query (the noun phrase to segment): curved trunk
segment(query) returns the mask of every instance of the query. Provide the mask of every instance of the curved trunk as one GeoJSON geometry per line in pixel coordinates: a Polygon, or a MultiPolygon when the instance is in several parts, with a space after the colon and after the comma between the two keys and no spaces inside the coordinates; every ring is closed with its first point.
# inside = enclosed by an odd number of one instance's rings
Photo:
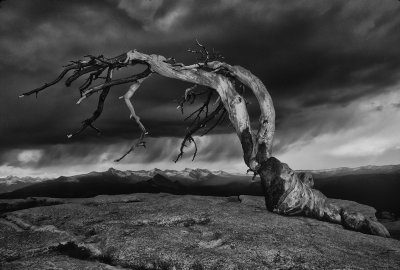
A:
{"type": "Polygon", "coordinates": [[[275,111],[272,99],[267,89],[260,79],[248,70],[240,66],[232,66],[225,63],[215,61],[208,64],[214,68],[225,68],[237,79],[251,90],[255,96],[258,102],[260,108],[259,127],[254,139],[255,143],[253,147],[249,168],[255,172],[259,169],[261,164],[270,158],[272,154],[272,148],[273,138],[275,131],[275,111]]]}
{"type": "MultiPolygon", "coordinates": [[[[92,117],[84,121],[82,127],[75,135],[89,126],[98,131],[92,124],[101,113],[105,99],[110,88],[115,85],[131,82],[133,84],[123,97],[131,113],[131,117],[135,119],[142,131],[140,138],[118,161],[128,154],[135,148],[145,144],[143,138],[147,132],[136,113],[130,100],[133,95],[140,86],[141,82],[153,73],[163,76],[204,86],[213,89],[217,92],[242,145],[244,161],[251,171],[260,175],[263,190],[267,209],[280,214],[289,215],[301,215],[335,223],[341,223],[344,227],[366,233],[389,237],[389,232],[379,223],[369,219],[358,213],[350,213],[346,210],[327,202],[326,197],[320,192],[312,188],[312,181],[303,174],[298,174],[287,165],[271,156],[273,138],[275,130],[275,112],[272,100],[266,88],[259,78],[243,67],[230,65],[222,62],[216,61],[200,63],[188,66],[181,64],[171,64],[165,57],[158,55],[148,55],[135,50],[111,59],[90,56],[91,61],[79,61],[67,67],[56,80],[39,88],[23,94],[20,97],[37,93],[61,80],[71,69],[76,71],[67,81],[67,85],[82,75],[90,73],[90,77],[80,89],[81,97],[78,103],[84,100],[95,92],[102,91],[97,110],[92,117]],[[235,89],[235,80],[239,81],[250,89],[256,97],[260,107],[259,126],[257,132],[253,132],[245,100],[235,89]],[[149,67],[143,72],[123,79],[111,80],[112,70],[124,67],[130,64],[144,64],[149,67]],[[108,71],[105,83],[87,90],[93,80],[97,79],[106,68],[108,71]]],[[[213,118],[218,111],[216,109],[208,119],[213,118]]],[[[193,141],[192,133],[188,136],[193,141]]],[[[207,60],[210,56],[206,50],[207,60]]],[[[222,104],[217,107],[222,109],[222,104]]],[[[198,44],[205,50],[204,46],[198,44]]]]}
{"type": "MultiPolygon", "coordinates": [[[[196,65],[188,67],[186,66],[175,67],[166,62],[166,58],[158,55],[148,55],[135,51],[127,54],[130,60],[139,60],[144,61],[149,64],[152,70],[159,75],[184,81],[208,87],[216,90],[224,106],[228,113],[231,122],[241,142],[244,155],[244,160],[250,169],[256,170],[259,166],[258,162],[254,164],[257,153],[258,145],[251,129],[249,116],[244,98],[236,91],[233,82],[227,77],[217,73],[206,71],[196,65]]],[[[268,125],[271,126],[272,134],[268,142],[272,143],[273,132],[275,128],[274,114],[273,112],[273,121],[269,121],[268,125]]],[[[267,149],[271,150],[271,145],[259,148],[266,152],[259,156],[271,156],[267,149]]],[[[271,102],[262,109],[266,111],[268,106],[274,112],[271,97],[271,102]]],[[[264,136],[267,125],[263,124],[262,128],[259,129],[264,136]]],[[[246,76],[242,73],[242,80],[246,76]]],[[[251,76],[246,81],[251,81],[251,76]]],[[[257,90],[256,94],[262,90],[257,90]]],[[[265,143],[261,139],[260,143],[265,143]]]]}

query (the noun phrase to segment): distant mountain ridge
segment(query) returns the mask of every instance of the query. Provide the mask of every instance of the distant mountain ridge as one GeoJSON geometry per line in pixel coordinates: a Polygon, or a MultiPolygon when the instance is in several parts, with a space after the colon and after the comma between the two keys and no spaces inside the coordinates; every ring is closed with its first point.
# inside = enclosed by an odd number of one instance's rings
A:
{"type": "MultiPolygon", "coordinates": [[[[56,198],[69,197],[90,197],[103,194],[157,193],[162,192],[182,195],[187,194],[221,196],[251,195],[256,196],[262,195],[259,177],[252,181],[252,174],[237,174],[220,171],[212,171],[204,169],[164,170],[156,169],[150,170],[124,171],[112,168],[103,172],[93,172],[72,176],[62,176],[55,179],[43,181],[36,178],[27,178],[23,181],[8,177],[2,189],[0,183],[0,199],[35,197],[52,197],[56,198]]],[[[388,211],[400,216],[400,198],[399,194],[400,188],[400,165],[389,165],[385,166],[365,166],[357,168],[341,168],[326,170],[310,171],[313,175],[316,188],[330,198],[349,200],[373,206],[379,211],[388,211]]]]}
{"type": "Polygon", "coordinates": [[[171,169],[161,170],[157,168],[150,170],[145,170],[131,171],[133,170],[121,171],[113,168],[109,168],[108,172],[118,175],[122,177],[135,176],[147,177],[151,178],[158,174],[169,177],[173,177],[184,178],[193,180],[197,180],[215,175],[226,177],[234,175],[244,175],[241,174],[228,173],[220,170],[216,171],[211,171],[207,169],[198,169],[200,168],[194,169],[186,168],[180,171],[176,170],[169,170],[171,169]]]}
{"type": "MultiPolygon", "coordinates": [[[[171,169],[162,170],[157,168],[150,170],[130,170],[122,171],[114,168],[110,168],[106,171],[121,177],[136,177],[151,178],[158,174],[170,177],[184,178],[188,179],[197,180],[204,177],[217,176],[227,177],[232,176],[241,176],[246,177],[250,175],[243,173],[234,173],[226,172],[221,170],[213,171],[198,168],[194,169],[186,168],[182,170],[169,170],[171,169]]],[[[381,174],[400,173],[400,164],[395,165],[384,165],[382,166],[370,165],[352,168],[348,167],[341,167],[329,169],[313,170],[297,170],[301,172],[309,172],[318,177],[318,178],[343,175],[368,174],[381,174]]],[[[0,177],[0,193],[4,192],[1,187],[17,185],[27,185],[57,178],[30,177],[30,176],[21,177],[9,175],[11,176],[0,177]]],[[[91,174],[106,173],[104,172],[88,172],[90,173],[72,176],[59,176],[62,177],[76,177],[91,174]]]]}
{"type": "Polygon", "coordinates": [[[152,169],[148,171],[144,170],[134,171],[122,171],[112,168],[103,172],[92,172],[85,174],[70,176],[62,176],[55,179],[37,183],[14,190],[10,192],[0,194],[0,198],[20,198],[36,196],[45,197],[89,197],[101,194],[122,194],[144,192],[152,193],[165,192],[176,194],[191,194],[206,195],[227,196],[236,195],[239,190],[241,194],[255,194],[260,195],[259,183],[253,182],[250,175],[243,175],[231,174],[221,171],[212,171],[205,169],[191,169],[187,168],[181,171],[152,169]]]}
{"type": "Polygon", "coordinates": [[[16,182],[32,183],[49,179],[50,178],[35,177],[31,177],[27,176],[23,177],[11,176],[6,176],[8,177],[0,178],[0,183],[10,185],[15,183],[16,182]]]}
{"type": "Polygon", "coordinates": [[[349,175],[372,174],[385,174],[400,173],[400,164],[396,164],[398,165],[385,165],[381,166],[371,165],[364,166],[352,168],[346,167],[342,167],[330,169],[314,170],[300,170],[302,171],[306,171],[312,173],[313,175],[317,175],[320,177],[336,176],[345,175],[349,175]]]}
{"type": "MultiPolygon", "coordinates": [[[[180,171],[176,170],[161,170],[157,168],[148,171],[144,170],[133,171],[129,170],[125,171],[121,171],[113,168],[108,169],[117,174],[128,176],[129,175],[136,175],[152,177],[157,174],[160,174],[169,177],[181,177],[190,178],[196,180],[213,175],[223,176],[227,177],[232,176],[243,176],[245,177],[250,175],[244,173],[231,173],[220,170],[216,171],[211,171],[207,169],[194,169],[186,168],[180,171]]],[[[357,167],[353,168],[349,167],[341,167],[329,169],[311,170],[296,170],[302,172],[309,172],[314,175],[318,175],[320,179],[322,177],[345,175],[375,174],[383,174],[400,173],[400,164],[395,165],[385,165],[381,166],[371,165],[357,167]]]]}
{"type": "Polygon", "coordinates": [[[30,177],[28,176],[24,177],[10,176],[6,176],[8,177],[0,178],[0,193],[9,192],[32,184],[49,180],[49,178],[35,177],[30,177]]]}
{"type": "Polygon", "coordinates": [[[131,181],[138,180],[143,180],[153,178],[157,173],[166,177],[178,178],[195,181],[201,179],[213,176],[217,176],[226,177],[240,174],[229,173],[222,171],[212,171],[205,169],[194,169],[186,168],[180,171],[176,170],[161,170],[157,168],[150,170],[139,170],[135,171],[129,170],[123,171],[112,168],[110,168],[104,172],[89,172],[89,173],[71,176],[61,176],[57,178],[50,178],[34,177],[24,176],[26,177],[10,176],[0,178],[0,193],[4,193],[9,192],[37,183],[50,180],[61,179],[72,182],[73,181],[80,177],[89,176],[93,176],[101,174],[111,174],[123,178],[130,178],[131,181]]]}

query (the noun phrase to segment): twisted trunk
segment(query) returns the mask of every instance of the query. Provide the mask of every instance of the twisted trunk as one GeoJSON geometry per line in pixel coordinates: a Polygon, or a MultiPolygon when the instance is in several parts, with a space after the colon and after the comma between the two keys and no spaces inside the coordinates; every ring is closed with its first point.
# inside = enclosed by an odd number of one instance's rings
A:
{"type": "Polygon", "coordinates": [[[327,202],[325,196],[319,191],[312,189],[311,185],[306,183],[301,177],[286,164],[282,163],[275,158],[271,157],[272,144],[275,128],[275,111],[271,97],[263,83],[249,71],[239,66],[232,66],[225,63],[214,61],[206,65],[214,71],[225,68],[229,73],[229,77],[213,72],[206,71],[194,65],[189,67],[181,67],[177,68],[165,62],[166,58],[156,55],[147,55],[134,51],[129,57],[147,62],[153,71],[163,76],[197,84],[215,89],[222,101],[242,145],[244,161],[250,169],[260,175],[267,209],[280,214],[289,215],[301,215],[326,221],[341,224],[347,228],[370,234],[374,234],[388,237],[389,233],[384,226],[357,213],[349,213],[344,209],[327,202]],[[249,88],[256,96],[260,109],[259,126],[257,132],[252,131],[249,116],[244,98],[235,90],[234,81],[228,77],[237,79],[249,88]]]}

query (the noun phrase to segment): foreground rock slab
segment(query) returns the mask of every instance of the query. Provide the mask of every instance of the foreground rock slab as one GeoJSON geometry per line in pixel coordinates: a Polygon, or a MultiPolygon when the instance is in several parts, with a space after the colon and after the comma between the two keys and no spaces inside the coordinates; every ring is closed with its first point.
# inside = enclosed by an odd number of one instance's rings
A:
{"type": "MultiPolygon", "coordinates": [[[[57,205],[47,205],[4,213],[0,219],[0,269],[400,269],[400,241],[346,230],[342,226],[303,217],[285,217],[266,211],[263,197],[250,196],[230,197],[180,196],[165,194],[135,194],[133,195],[101,196],[84,199],[57,199],[57,205]]],[[[373,208],[352,202],[335,200],[335,201],[372,217],[375,213],[373,208]]]]}

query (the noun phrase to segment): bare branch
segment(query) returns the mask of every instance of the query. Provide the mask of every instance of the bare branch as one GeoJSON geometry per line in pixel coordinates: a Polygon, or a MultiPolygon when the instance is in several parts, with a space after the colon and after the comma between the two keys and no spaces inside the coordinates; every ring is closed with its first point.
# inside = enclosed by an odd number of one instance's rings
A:
{"type": "MultiPolygon", "coordinates": [[[[83,131],[89,126],[95,130],[100,134],[100,130],[93,125],[93,122],[100,116],[102,112],[104,107],[104,103],[107,96],[111,87],[107,87],[106,89],[105,87],[99,97],[97,108],[93,113],[91,117],[83,121],[82,124],[81,128],[75,132],[66,136],[70,138],[79,134],[83,131]]],[[[108,69],[107,75],[106,82],[111,80],[112,76],[112,69],[108,69]]]]}
{"type": "MultiPolygon", "coordinates": [[[[194,54],[199,55],[195,57],[198,63],[197,62],[197,67],[206,67],[208,62],[213,61],[222,60],[224,57],[217,51],[213,49],[211,53],[209,52],[207,48],[203,45],[196,39],[196,45],[200,48],[198,49],[194,49],[194,50],[189,48],[187,51],[194,54]]],[[[183,67],[184,69],[193,68],[196,66],[194,65],[190,66],[183,67]]]]}
{"type": "MultiPolygon", "coordinates": [[[[180,109],[182,114],[183,114],[183,108],[185,103],[188,103],[193,104],[197,97],[205,94],[209,94],[212,89],[211,89],[197,93],[193,91],[197,86],[196,84],[191,87],[186,89],[185,92],[184,96],[181,99],[178,106],[177,105],[177,109],[180,109]]],[[[193,115],[195,113],[194,111],[193,115]]],[[[197,110],[196,111],[197,113],[197,110]]]]}
{"type": "Polygon", "coordinates": [[[144,78],[139,79],[133,84],[131,86],[124,96],[121,96],[120,99],[123,98],[130,112],[130,118],[134,118],[136,122],[139,126],[141,130],[141,134],[139,138],[136,142],[137,143],[133,144],[125,154],[119,158],[115,160],[115,162],[119,162],[136,148],[141,146],[145,147],[145,143],[144,139],[145,137],[148,133],[146,129],[142,123],[141,124],[140,118],[136,113],[134,109],[133,105],[130,100],[135,92],[136,92],[146,77],[142,77],[144,78]]]}
{"type": "Polygon", "coordinates": [[[84,75],[92,72],[96,72],[100,70],[104,71],[108,66],[99,65],[94,63],[93,65],[85,67],[86,68],[80,68],[80,67],[74,71],[74,73],[65,81],[65,85],[68,87],[71,86],[72,82],[84,75]]]}
{"type": "MultiPolygon", "coordinates": [[[[38,93],[57,83],[64,78],[67,73],[74,70],[74,73],[69,77],[67,79],[65,83],[67,87],[71,85],[71,83],[80,77],[86,74],[91,73],[89,77],[84,84],[80,88],[87,89],[93,81],[96,80],[105,69],[110,68],[120,68],[128,65],[121,62],[126,58],[126,54],[123,54],[113,58],[107,59],[102,56],[95,57],[93,56],[88,56],[91,60],[85,60],[71,61],[71,64],[66,65],[64,69],[58,77],[54,80],[49,83],[46,83],[40,87],[24,93],[19,96],[20,98],[34,94],[37,96],[38,93]]],[[[131,63],[134,64],[142,63],[143,62],[138,60],[131,63]]]]}
{"type": "Polygon", "coordinates": [[[192,124],[199,120],[200,120],[201,113],[203,113],[204,112],[207,117],[208,113],[208,107],[213,94],[213,90],[210,89],[208,92],[208,95],[203,105],[193,112],[183,120],[187,120],[189,119],[194,115],[196,115],[195,119],[193,120],[192,124]]]}
{"type": "Polygon", "coordinates": [[[221,107],[217,107],[216,111],[219,113],[220,110],[222,110],[222,114],[221,112],[220,116],[216,122],[208,129],[203,133],[199,136],[203,136],[207,134],[217,126],[222,123],[225,119],[227,114],[226,115],[226,110],[225,110],[222,105],[221,107]]]}
{"type": "Polygon", "coordinates": [[[24,93],[19,96],[19,98],[21,98],[25,96],[30,96],[28,95],[36,94],[36,96],[41,91],[57,83],[62,79],[63,79],[66,74],[70,71],[76,68],[77,68],[78,65],[74,65],[72,66],[66,67],[56,79],[49,83],[45,83],[44,85],[40,87],[24,93]]]}
{"type": "Polygon", "coordinates": [[[93,87],[83,92],[82,91],[81,97],[77,102],[79,105],[82,101],[90,96],[95,93],[101,91],[106,88],[111,88],[112,86],[129,83],[142,79],[148,76],[152,73],[150,69],[147,69],[141,73],[135,75],[120,79],[112,80],[99,85],[93,87]]]}
{"type": "MultiPolygon", "coordinates": [[[[192,143],[193,142],[195,146],[195,151],[193,155],[192,162],[196,156],[197,152],[197,146],[194,139],[193,138],[193,134],[199,130],[205,127],[207,123],[213,120],[221,111],[223,116],[226,112],[226,111],[222,103],[221,102],[213,112],[206,116],[202,119],[198,120],[196,124],[191,126],[191,128],[187,131],[185,136],[181,144],[180,148],[180,152],[175,160],[175,164],[183,155],[184,153],[183,149],[188,146],[186,146],[186,142],[192,143]]],[[[209,132],[219,124],[221,119],[221,115],[220,117],[214,125],[213,125],[203,134],[201,136],[209,132]]]]}
{"type": "Polygon", "coordinates": [[[136,143],[129,148],[127,152],[123,154],[120,158],[114,160],[114,162],[119,162],[135,149],[141,146],[146,147],[146,142],[144,140],[145,134],[146,136],[145,132],[142,132],[139,138],[136,143]]]}
{"type": "Polygon", "coordinates": [[[184,99],[187,100],[188,96],[188,94],[194,90],[197,86],[198,85],[193,85],[192,87],[188,88],[185,90],[184,99]]]}
{"type": "Polygon", "coordinates": [[[141,129],[146,135],[147,133],[147,132],[143,124],[141,123],[140,118],[135,112],[133,105],[130,100],[133,95],[139,87],[142,82],[145,79],[140,79],[142,80],[137,80],[137,82],[131,85],[131,86],[124,96],[121,96],[120,99],[124,99],[127,106],[130,111],[130,116],[131,120],[133,117],[141,129]]]}

